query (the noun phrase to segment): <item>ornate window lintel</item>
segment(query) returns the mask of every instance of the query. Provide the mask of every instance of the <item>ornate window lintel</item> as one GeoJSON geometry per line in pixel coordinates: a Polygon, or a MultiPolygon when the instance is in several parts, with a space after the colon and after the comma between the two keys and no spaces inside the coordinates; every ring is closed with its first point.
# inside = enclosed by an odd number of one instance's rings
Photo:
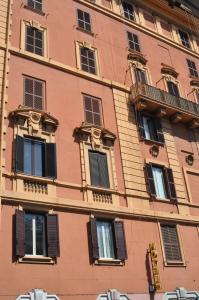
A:
{"type": "Polygon", "coordinates": [[[175,78],[177,78],[179,74],[180,73],[176,73],[178,72],[172,67],[163,63],[160,65],[162,65],[161,72],[162,73],[166,75],[169,75],[175,78]]]}
{"type": "Polygon", "coordinates": [[[147,60],[143,54],[137,51],[130,49],[129,49],[128,60],[133,61],[135,61],[141,63],[142,65],[146,65],[147,61],[147,60]]]}

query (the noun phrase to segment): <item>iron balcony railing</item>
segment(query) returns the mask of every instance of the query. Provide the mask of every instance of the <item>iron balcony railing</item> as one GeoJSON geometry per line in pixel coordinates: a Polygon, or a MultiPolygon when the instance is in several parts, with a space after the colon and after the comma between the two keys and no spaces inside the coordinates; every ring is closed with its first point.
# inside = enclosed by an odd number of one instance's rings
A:
{"type": "Polygon", "coordinates": [[[174,109],[178,111],[183,111],[190,114],[198,115],[199,118],[199,104],[193,102],[189,100],[182,98],[183,97],[174,96],[167,92],[147,84],[141,83],[136,83],[132,86],[131,90],[133,101],[139,100],[140,98],[153,100],[159,104],[169,106],[174,109]]]}

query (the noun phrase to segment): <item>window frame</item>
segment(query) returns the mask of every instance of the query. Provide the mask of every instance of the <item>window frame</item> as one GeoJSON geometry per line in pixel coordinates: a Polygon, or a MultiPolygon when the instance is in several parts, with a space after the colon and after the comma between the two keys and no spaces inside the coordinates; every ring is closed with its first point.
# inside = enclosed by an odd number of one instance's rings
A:
{"type": "Polygon", "coordinates": [[[121,0],[122,15],[125,19],[130,21],[131,22],[136,22],[136,18],[135,9],[134,4],[133,6],[130,2],[123,0],[121,0]],[[129,13],[129,10],[127,13],[124,9],[124,2],[127,6],[131,6],[132,8],[132,12],[129,13]],[[133,17],[132,19],[131,17],[132,15],[133,17]],[[125,16],[128,15],[129,17],[125,16]]]}
{"type": "Polygon", "coordinates": [[[102,99],[97,97],[96,97],[86,94],[83,93],[82,95],[83,97],[83,101],[84,115],[84,119],[86,123],[91,124],[95,126],[99,126],[102,127],[104,125],[103,112],[102,103],[102,99]],[[99,124],[95,124],[94,122],[91,123],[87,121],[86,115],[86,111],[87,111],[91,113],[92,113],[92,118],[94,121],[94,117],[93,114],[98,114],[100,118],[100,125],[99,124]],[[92,109],[90,112],[87,108],[86,110],[85,103],[85,98],[87,97],[91,99],[91,101],[92,109]],[[96,100],[98,102],[99,108],[99,113],[95,113],[93,110],[93,102],[92,100],[96,100]]]}
{"type": "Polygon", "coordinates": [[[193,60],[186,58],[188,59],[186,59],[189,72],[189,75],[192,77],[198,78],[199,77],[198,72],[196,65],[196,64],[193,60]]]}
{"type": "Polygon", "coordinates": [[[46,81],[33,77],[32,77],[28,75],[23,74],[23,105],[27,107],[35,109],[44,110],[46,109],[46,81]],[[42,108],[39,108],[35,107],[34,102],[35,104],[35,97],[39,95],[36,95],[34,92],[34,90],[32,94],[27,92],[26,91],[26,82],[25,84],[26,79],[34,81],[33,82],[33,90],[35,89],[35,82],[38,82],[42,84],[42,91],[41,104],[42,108]],[[33,106],[27,106],[25,102],[25,95],[28,94],[29,94],[33,96],[33,106]]]}
{"type": "Polygon", "coordinates": [[[80,60],[81,70],[88,73],[93,75],[97,75],[96,61],[96,57],[95,50],[91,49],[88,48],[83,46],[82,48],[80,45],[80,60]],[[87,51],[87,55],[85,56],[83,55],[81,51],[83,51],[81,50],[87,51]],[[94,66],[91,66],[89,62],[90,60],[94,62],[94,66]],[[90,54],[93,53],[93,58],[89,57],[89,53],[90,54]],[[87,60],[86,63],[83,63],[83,58],[87,60]],[[83,69],[83,66],[86,66],[87,70],[83,69]],[[95,71],[93,72],[89,71],[92,69],[95,71]]]}
{"type": "Polygon", "coordinates": [[[141,52],[140,42],[139,39],[138,35],[130,31],[127,31],[127,37],[129,49],[130,51],[134,51],[141,52]],[[131,48],[131,43],[134,46],[132,47],[131,48]],[[131,34],[131,40],[129,37],[131,34]]]}
{"type": "Polygon", "coordinates": [[[184,267],[186,266],[184,254],[183,248],[182,241],[179,229],[179,225],[177,224],[165,222],[158,222],[159,233],[160,237],[162,252],[164,264],[164,266],[169,267],[184,267]],[[181,261],[174,261],[168,260],[166,259],[166,255],[164,245],[163,237],[161,227],[161,225],[166,226],[175,226],[178,240],[179,249],[181,256],[181,261]]]}
{"type": "Polygon", "coordinates": [[[76,42],[76,50],[77,68],[80,70],[85,74],[88,74],[88,76],[92,76],[97,77],[95,76],[99,77],[100,73],[100,69],[98,57],[98,52],[97,48],[94,47],[90,44],[86,42],[76,42]],[[81,55],[80,50],[81,46],[82,48],[86,48],[92,51],[94,51],[93,52],[95,56],[95,74],[87,72],[87,71],[82,70],[81,63],[81,55]]]}
{"type": "Polygon", "coordinates": [[[26,4],[25,7],[29,9],[39,13],[42,14],[43,14],[43,0],[41,0],[41,8],[40,9],[35,7],[37,5],[34,3],[38,3],[40,1],[38,0],[26,0],[26,4]],[[29,6],[29,1],[32,1],[33,3],[33,8],[30,4],[29,6]]]}
{"type": "Polygon", "coordinates": [[[92,33],[91,34],[93,33],[92,27],[93,27],[92,25],[91,14],[86,11],[83,10],[79,8],[76,9],[77,23],[77,29],[82,30],[88,33],[92,33]],[[83,20],[80,20],[79,17],[78,13],[80,10],[83,14],[83,20]],[[90,23],[89,21],[89,23],[85,21],[85,14],[88,14],[89,18],[90,23]],[[90,25],[90,29],[89,31],[86,27],[86,24],[89,24],[90,25]],[[81,21],[83,23],[83,27],[79,25],[79,21],[81,21]]]}
{"type": "Polygon", "coordinates": [[[44,56],[44,32],[41,30],[32,26],[26,26],[25,29],[25,51],[30,52],[37,55],[42,56],[44,56]],[[41,47],[36,46],[36,42],[37,40],[41,41],[42,45],[41,47]],[[28,35],[28,29],[31,29],[33,33],[33,37],[32,35],[28,35]],[[32,44],[28,43],[28,37],[34,40],[32,44]],[[41,39],[38,39],[36,36],[37,33],[40,33],[41,35],[41,39]],[[28,46],[31,46],[33,49],[33,51],[28,50],[28,46]],[[41,54],[36,52],[38,50],[36,49],[40,49],[41,50],[41,54]]]}
{"type": "Polygon", "coordinates": [[[188,33],[185,31],[181,29],[178,29],[178,33],[180,42],[182,46],[186,48],[191,50],[192,49],[191,40],[189,33],[188,33]],[[183,40],[182,35],[183,33],[184,37],[186,36],[185,40],[184,38],[183,40]]]}

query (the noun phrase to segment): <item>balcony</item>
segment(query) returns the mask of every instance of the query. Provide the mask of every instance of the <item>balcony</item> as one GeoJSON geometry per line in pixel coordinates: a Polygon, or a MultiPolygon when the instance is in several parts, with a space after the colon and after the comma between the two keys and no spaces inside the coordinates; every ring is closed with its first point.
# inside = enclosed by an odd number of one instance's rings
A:
{"type": "Polygon", "coordinates": [[[176,123],[180,121],[188,124],[191,128],[195,128],[199,126],[199,105],[193,102],[186,99],[180,97],[174,96],[165,91],[159,89],[155,87],[142,83],[135,83],[131,88],[131,100],[135,105],[138,110],[148,109],[147,111],[155,112],[157,116],[161,117],[165,115],[171,118],[172,122],[176,123]]]}

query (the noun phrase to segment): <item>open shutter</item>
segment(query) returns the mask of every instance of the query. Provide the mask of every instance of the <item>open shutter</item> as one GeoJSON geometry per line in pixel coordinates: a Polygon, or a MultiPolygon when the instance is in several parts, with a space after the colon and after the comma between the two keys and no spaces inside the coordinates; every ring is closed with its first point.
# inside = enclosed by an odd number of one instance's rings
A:
{"type": "Polygon", "coordinates": [[[100,186],[100,178],[99,174],[98,157],[98,153],[93,151],[89,151],[89,161],[90,171],[91,185],[96,186],[100,186]]]}
{"type": "Polygon", "coordinates": [[[50,215],[47,215],[47,248],[48,256],[51,257],[59,257],[60,255],[59,236],[58,217],[58,215],[54,214],[50,215]]]}
{"type": "Polygon", "coordinates": [[[23,257],[25,254],[25,215],[24,211],[16,210],[15,217],[15,252],[16,256],[23,257]]]}
{"type": "Polygon", "coordinates": [[[165,168],[166,176],[167,180],[167,184],[168,188],[169,198],[174,201],[178,200],[177,199],[175,185],[173,175],[172,169],[168,168],[165,168]]]}
{"type": "Polygon", "coordinates": [[[164,137],[162,130],[161,122],[159,118],[156,118],[155,120],[155,124],[156,128],[157,136],[159,142],[163,143],[165,142],[164,137]]]}
{"type": "Polygon", "coordinates": [[[52,143],[46,143],[45,146],[45,177],[56,178],[57,178],[57,172],[56,155],[56,144],[52,143]]]}
{"type": "Polygon", "coordinates": [[[152,169],[152,165],[150,164],[146,164],[145,167],[146,178],[150,194],[155,197],[156,197],[156,193],[154,181],[152,169]]]}
{"type": "Polygon", "coordinates": [[[98,244],[97,229],[97,224],[96,219],[92,218],[90,221],[90,225],[91,237],[92,255],[94,259],[98,259],[99,257],[99,248],[98,244]]]}
{"type": "Polygon", "coordinates": [[[125,236],[124,229],[124,225],[122,221],[114,221],[114,229],[115,235],[116,253],[116,258],[120,260],[126,260],[127,258],[127,252],[125,236]]]}
{"type": "Polygon", "coordinates": [[[24,170],[24,138],[21,138],[23,137],[17,135],[16,137],[15,154],[16,152],[15,159],[15,171],[18,172],[23,172],[24,170]]]}
{"type": "Polygon", "coordinates": [[[107,158],[106,154],[100,153],[98,153],[98,166],[100,173],[100,186],[103,187],[109,188],[110,187],[109,180],[108,167],[107,162],[107,158]]]}
{"type": "Polygon", "coordinates": [[[144,127],[142,114],[138,111],[137,112],[137,119],[138,127],[140,138],[144,139],[146,136],[145,137],[145,132],[144,127]]]}
{"type": "Polygon", "coordinates": [[[177,231],[177,229],[175,225],[161,225],[162,237],[163,239],[164,249],[166,260],[171,262],[178,261],[182,261],[182,257],[180,247],[177,231]]]}

